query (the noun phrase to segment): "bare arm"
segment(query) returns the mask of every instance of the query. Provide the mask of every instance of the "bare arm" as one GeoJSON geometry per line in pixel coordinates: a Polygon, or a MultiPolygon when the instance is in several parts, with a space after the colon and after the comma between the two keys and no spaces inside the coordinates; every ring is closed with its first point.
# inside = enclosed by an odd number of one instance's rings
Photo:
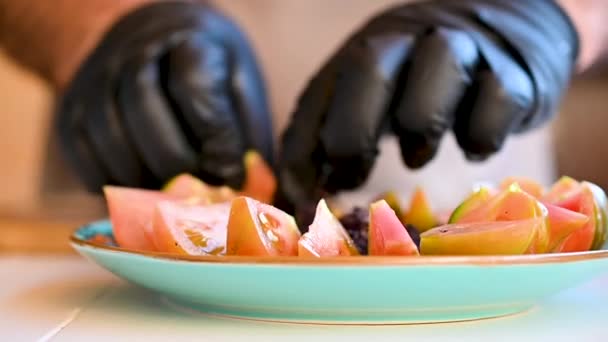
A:
{"type": "MultiPolygon", "coordinates": [[[[123,15],[139,6],[158,0],[66,0],[43,1],[35,0],[1,0],[0,5],[0,44],[11,56],[49,81],[59,89],[63,88],[70,80],[78,66],[110,26],[123,15]]],[[[581,52],[578,63],[580,70],[584,70],[604,55],[608,48],[608,26],[604,25],[608,18],[608,0],[557,0],[575,23],[581,38],[581,52]]]]}
{"type": "Polygon", "coordinates": [[[579,71],[583,71],[600,59],[605,57],[608,50],[608,25],[605,24],[608,20],[608,1],[604,0],[558,0],[558,2],[570,17],[577,29],[580,39],[580,52],[578,62],[578,67],[579,71]]]}
{"type": "Polygon", "coordinates": [[[59,89],[63,88],[69,81],[81,62],[98,41],[106,30],[123,15],[139,6],[157,0],[55,0],[51,1],[29,0],[1,0],[0,5],[0,44],[12,57],[50,82],[59,89]]]}

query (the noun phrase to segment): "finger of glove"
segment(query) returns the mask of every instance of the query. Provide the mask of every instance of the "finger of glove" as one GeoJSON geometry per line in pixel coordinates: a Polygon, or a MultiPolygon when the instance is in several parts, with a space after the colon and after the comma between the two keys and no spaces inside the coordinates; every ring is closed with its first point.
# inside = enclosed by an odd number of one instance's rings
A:
{"type": "Polygon", "coordinates": [[[266,86],[254,52],[247,39],[233,22],[226,21],[226,36],[231,45],[231,57],[235,62],[232,69],[231,86],[233,103],[238,116],[241,129],[241,133],[245,140],[247,149],[253,149],[259,152],[270,165],[274,166],[273,130],[271,110],[268,101],[266,86]]]}
{"type": "Polygon", "coordinates": [[[339,60],[339,67],[334,93],[327,112],[325,122],[320,132],[320,137],[325,156],[323,171],[325,171],[323,188],[330,192],[353,189],[363,184],[371,171],[378,153],[378,144],[381,128],[388,118],[387,112],[395,89],[397,78],[411,50],[413,37],[395,33],[385,33],[380,35],[356,37],[343,52],[339,60]]]}
{"type": "Polygon", "coordinates": [[[87,113],[83,120],[83,131],[88,137],[92,151],[104,166],[112,183],[126,186],[137,187],[144,186],[147,176],[139,157],[128,138],[120,116],[119,110],[115,105],[115,98],[109,83],[102,83],[93,94],[91,89],[87,89],[82,98],[86,103],[87,113]]]}
{"type": "Polygon", "coordinates": [[[534,85],[527,73],[514,61],[506,56],[491,44],[480,43],[484,68],[477,74],[475,85],[467,95],[458,113],[454,129],[457,140],[469,160],[483,160],[501,149],[508,134],[514,131],[528,117],[534,106],[534,85]]]}
{"type": "Polygon", "coordinates": [[[97,159],[88,139],[81,128],[83,113],[81,104],[64,103],[60,108],[56,124],[59,143],[64,156],[72,166],[83,182],[88,191],[97,193],[101,191],[103,186],[109,183],[110,179],[101,161],[97,159]]]}
{"type": "Polygon", "coordinates": [[[146,56],[148,49],[125,65],[119,87],[118,96],[120,106],[124,115],[123,120],[128,133],[144,163],[155,177],[161,182],[165,182],[177,174],[184,172],[195,173],[197,166],[197,153],[189,144],[186,136],[162,91],[160,84],[158,60],[154,57],[146,56]]]}
{"type": "Polygon", "coordinates": [[[395,111],[393,129],[399,137],[402,157],[406,165],[411,168],[420,168],[434,157],[439,146],[440,141],[445,132],[453,126],[456,109],[466,90],[472,83],[471,75],[478,59],[478,52],[474,42],[466,33],[447,29],[437,29],[422,37],[416,46],[405,79],[404,90],[395,111]]]}
{"type": "Polygon", "coordinates": [[[231,100],[231,83],[230,57],[225,48],[199,34],[185,40],[173,49],[168,56],[168,92],[175,105],[176,114],[181,115],[186,126],[185,130],[191,130],[195,136],[200,147],[198,159],[197,175],[210,184],[231,186],[239,189],[244,181],[245,172],[243,163],[244,145],[242,136],[237,122],[238,118],[231,100]]]}
{"type": "Polygon", "coordinates": [[[334,66],[330,62],[320,70],[310,81],[298,99],[295,110],[287,127],[281,138],[280,163],[278,173],[278,187],[277,199],[284,210],[290,210],[290,207],[307,206],[309,202],[314,200],[320,172],[319,133],[333,90],[335,79],[334,66]]]}

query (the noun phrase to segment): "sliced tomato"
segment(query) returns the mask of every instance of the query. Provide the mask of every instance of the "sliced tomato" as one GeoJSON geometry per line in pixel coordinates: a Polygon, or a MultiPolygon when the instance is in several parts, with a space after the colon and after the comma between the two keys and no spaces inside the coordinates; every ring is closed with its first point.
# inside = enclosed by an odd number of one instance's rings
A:
{"type": "Polygon", "coordinates": [[[368,254],[373,255],[398,256],[419,255],[418,248],[412,239],[394,211],[384,199],[370,204],[370,213],[368,254]]]}
{"type": "Polygon", "coordinates": [[[554,183],[551,187],[541,198],[543,202],[552,203],[556,203],[562,201],[577,191],[580,187],[580,183],[574,179],[567,176],[562,176],[558,181],[554,183]]]}
{"type": "Polygon", "coordinates": [[[547,209],[541,202],[531,195],[521,189],[517,183],[513,183],[509,187],[504,189],[496,195],[490,196],[482,196],[482,191],[470,197],[466,202],[461,205],[457,215],[453,215],[454,220],[451,222],[460,224],[467,223],[492,222],[499,221],[513,221],[526,220],[536,218],[540,218],[543,223],[535,232],[536,235],[527,253],[543,253],[547,251],[547,247],[549,243],[549,234],[546,219],[548,215],[547,209]]]}
{"type": "Polygon", "coordinates": [[[454,223],[458,222],[466,215],[478,208],[485,203],[492,197],[491,192],[488,188],[483,187],[478,190],[474,192],[465,199],[451,214],[449,218],[448,223],[454,223]]]}
{"type": "Polygon", "coordinates": [[[545,205],[548,210],[548,219],[549,241],[547,249],[548,251],[552,251],[570,235],[574,232],[584,228],[591,218],[586,215],[564,208],[554,205],[546,203],[545,205]]]}
{"type": "Polygon", "coordinates": [[[250,197],[266,204],[272,204],[277,185],[277,181],[273,172],[269,165],[265,162],[261,155],[255,151],[248,151],[245,155],[246,178],[241,195],[250,197]]]}
{"type": "Polygon", "coordinates": [[[411,199],[409,209],[404,215],[402,219],[405,224],[410,224],[417,228],[421,232],[428,230],[437,225],[437,219],[430,205],[430,202],[425,192],[421,188],[417,188],[414,193],[411,199]]]}
{"type": "Polygon", "coordinates": [[[219,203],[231,200],[238,195],[235,192],[227,186],[222,186],[216,187],[208,185],[201,180],[188,173],[183,173],[173,178],[164,186],[162,191],[178,198],[184,199],[193,204],[204,204],[219,203]]]}
{"type": "Polygon", "coordinates": [[[272,203],[277,184],[276,179],[272,170],[264,160],[260,154],[253,150],[245,153],[244,160],[246,171],[246,178],[245,178],[242,191],[239,192],[226,186],[211,186],[191,174],[185,173],[176,176],[169,181],[163,188],[164,192],[202,204],[223,202],[234,199],[238,196],[244,196],[252,198],[267,204],[272,203]]]}
{"type": "Polygon", "coordinates": [[[596,215],[597,211],[593,193],[587,186],[581,186],[576,192],[572,193],[567,197],[556,203],[554,205],[580,213],[589,217],[590,219],[584,227],[573,232],[564,240],[562,244],[555,248],[554,252],[572,252],[587,251],[591,249],[594,241],[597,225],[596,215]]]}
{"type": "Polygon", "coordinates": [[[153,251],[156,249],[152,239],[152,219],[154,212],[155,206],[158,202],[166,200],[176,200],[175,196],[157,191],[114,186],[105,186],[104,192],[112,225],[114,238],[119,246],[130,249],[144,251],[153,251]]]}
{"type": "Polygon", "coordinates": [[[532,218],[521,220],[511,221],[479,222],[450,224],[435,228],[421,234],[421,241],[420,252],[424,255],[517,255],[526,253],[531,247],[539,229],[544,229],[544,218],[532,218]]]}
{"type": "Polygon", "coordinates": [[[510,185],[516,184],[524,191],[536,198],[541,198],[544,193],[544,187],[539,183],[532,179],[525,177],[520,177],[514,176],[512,177],[508,177],[503,180],[500,185],[500,189],[507,189],[510,185]]]}
{"type": "Polygon", "coordinates": [[[300,239],[298,243],[299,248],[298,252],[298,256],[319,257],[348,256],[359,254],[353,241],[337,218],[332,213],[324,200],[320,200],[317,206],[314,219],[308,230],[300,239]]]}
{"type": "MultiPolygon", "coordinates": [[[[374,201],[375,202],[376,201],[383,200],[387,202],[387,203],[400,219],[403,219],[404,215],[403,210],[399,196],[396,192],[392,191],[387,191],[378,196],[374,201]]],[[[335,216],[339,217],[341,216],[337,215],[335,216]]]]}
{"type": "Polygon", "coordinates": [[[226,246],[227,226],[230,209],[230,202],[202,205],[195,205],[170,201],[162,201],[157,204],[154,214],[153,229],[154,245],[158,251],[178,254],[195,255],[225,255],[226,246]]]}
{"type": "Polygon", "coordinates": [[[596,250],[601,249],[604,245],[608,236],[608,220],[607,216],[608,212],[608,198],[605,191],[597,185],[591,182],[584,181],[580,184],[589,188],[594,195],[596,211],[595,212],[596,227],[594,239],[591,249],[596,250]]]}
{"type": "Polygon", "coordinates": [[[293,217],[275,207],[245,196],[239,196],[232,201],[229,216],[227,238],[227,254],[232,255],[261,256],[297,256],[300,232],[293,217]]]}

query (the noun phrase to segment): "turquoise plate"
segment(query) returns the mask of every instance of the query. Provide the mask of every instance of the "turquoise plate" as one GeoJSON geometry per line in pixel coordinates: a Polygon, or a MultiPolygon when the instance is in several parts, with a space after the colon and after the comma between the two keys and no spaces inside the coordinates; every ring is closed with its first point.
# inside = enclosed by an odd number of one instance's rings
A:
{"type": "Polygon", "coordinates": [[[72,244],[78,252],[120,277],[140,286],[156,291],[174,304],[209,313],[255,319],[288,322],[333,324],[392,324],[458,321],[496,317],[524,312],[546,297],[587,281],[608,271],[608,250],[576,253],[516,256],[432,257],[349,257],[320,259],[245,257],[201,257],[168,255],[137,252],[87,241],[96,234],[111,236],[112,229],[109,221],[99,221],[78,229],[71,238],[72,244]]]}

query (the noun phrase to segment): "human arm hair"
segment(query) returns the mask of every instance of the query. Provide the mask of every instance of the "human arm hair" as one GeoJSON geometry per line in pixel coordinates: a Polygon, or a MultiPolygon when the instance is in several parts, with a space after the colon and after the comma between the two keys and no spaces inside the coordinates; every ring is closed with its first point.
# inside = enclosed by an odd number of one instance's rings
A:
{"type": "Polygon", "coordinates": [[[48,81],[58,90],[64,88],[71,79],[80,64],[101,38],[111,25],[124,15],[140,6],[151,3],[158,0],[55,0],[51,1],[29,0],[0,0],[0,45],[7,54],[24,66],[48,81]]]}
{"type": "Polygon", "coordinates": [[[579,35],[580,43],[580,51],[577,63],[577,68],[579,72],[586,70],[601,59],[606,57],[608,50],[608,25],[605,24],[608,20],[608,1],[604,0],[557,0],[558,3],[568,15],[576,28],[579,35]]]}

